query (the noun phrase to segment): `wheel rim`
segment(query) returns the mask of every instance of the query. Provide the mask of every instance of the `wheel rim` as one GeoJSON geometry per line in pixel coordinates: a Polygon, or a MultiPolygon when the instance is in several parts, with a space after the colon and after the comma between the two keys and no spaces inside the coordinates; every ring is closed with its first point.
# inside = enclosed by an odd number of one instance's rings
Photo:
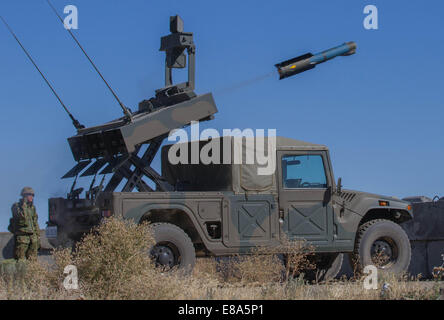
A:
{"type": "Polygon", "coordinates": [[[180,257],[179,252],[176,246],[171,243],[167,242],[162,242],[164,243],[159,243],[154,246],[151,251],[151,257],[155,263],[156,267],[160,267],[169,269],[180,263],[180,257]]]}
{"type": "Polygon", "coordinates": [[[375,266],[376,266],[382,269],[388,268],[394,264],[397,260],[398,256],[398,248],[395,242],[391,238],[383,237],[378,239],[372,244],[371,249],[371,258],[375,266]]]}

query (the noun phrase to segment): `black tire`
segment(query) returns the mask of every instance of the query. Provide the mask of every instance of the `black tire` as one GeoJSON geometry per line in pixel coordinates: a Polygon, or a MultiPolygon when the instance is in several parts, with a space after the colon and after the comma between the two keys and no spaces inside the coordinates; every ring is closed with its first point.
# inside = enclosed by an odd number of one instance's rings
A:
{"type": "Polygon", "coordinates": [[[327,260],[327,264],[323,266],[321,265],[322,269],[321,267],[319,274],[321,276],[321,280],[331,280],[335,278],[339,273],[342,267],[343,262],[344,254],[340,253],[336,254],[333,254],[328,256],[327,260]]]}
{"type": "Polygon", "coordinates": [[[334,279],[338,274],[341,269],[343,263],[343,259],[344,255],[341,253],[332,253],[330,254],[319,254],[315,255],[313,263],[316,265],[316,269],[312,270],[307,270],[305,273],[305,278],[310,281],[326,281],[334,279]]]}
{"type": "Polygon", "coordinates": [[[363,268],[368,265],[375,265],[381,271],[385,273],[400,274],[407,271],[411,260],[411,248],[409,238],[403,229],[397,224],[389,220],[381,219],[377,219],[366,222],[360,227],[356,237],[354,253],[351,255],[352,261],[355,265],[358,272],[362,272],[363,268]]]}
{"type": "Polygon", "coordinates": [[[156,245],[150,250],[157,265],[161,265],[169,268],[176,267],[186,273],[190,273],[194,267],[196,259],[195,254],[195,249],[191,240],[187,234],[180,228],[175,225],[167,223],[156,223],[152,225],[156,245]]]}

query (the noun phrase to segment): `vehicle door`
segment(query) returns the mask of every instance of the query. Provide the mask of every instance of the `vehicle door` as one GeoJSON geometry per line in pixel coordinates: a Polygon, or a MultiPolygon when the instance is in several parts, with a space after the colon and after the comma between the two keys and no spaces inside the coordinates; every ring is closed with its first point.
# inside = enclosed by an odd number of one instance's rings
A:
{"type": "Polygon", "coordinates": [[[332,184],[331,177],[328,170],[328,160],[326,151],[278,151],[277,156],[278,174],[279,206],[280,214],[283,221],[282,230],[288,235],[290,239],[301,238],[306,239],[316,246],[330,246],[333,240],[333,211],[331,203],[331,194],[332,184]]]}

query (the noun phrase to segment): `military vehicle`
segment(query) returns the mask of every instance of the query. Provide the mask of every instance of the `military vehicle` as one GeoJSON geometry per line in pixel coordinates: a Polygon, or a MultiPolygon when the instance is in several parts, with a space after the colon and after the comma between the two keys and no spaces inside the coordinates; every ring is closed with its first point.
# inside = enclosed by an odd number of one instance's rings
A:
{"type": "MultiPolygon", "coordinates": [[[[226,137],[164,146],[161,153],[163,173],[156,172],[151,165],[164,140],[175,130],[189,126],[194,121],[210,121],[218,111],[211,93],[198,95],[194,92],[195,46],[192,33],[183,32],[183,22],[178,15],[170,18],[170,34],[161,38],[160,50],[166,52],[165,71],[165,87],[155,91],[155,96],[140,103],[138,111],[133,112],[123,105],[69,29],[67,29],[113,94],[123,111],[123,117],[99,126],[86,128],[73,117],[24,48],[25,52],[34,64],[69,115],[78,133],[67,139],[76,164],[63,178],[75,178],[67,198],[49,198],[49,218],[46,236],[57,244],[66,244],[76,241],[107,217],[115,216],[141,223],[148,220],[152,224],[157,242],[151,253],[157,264],[188,269],[194,265],[196,256],[226,256],[239,253],[247,254],[256,246],[278,246],[283,238],[306,240],[316,248],[317,266],[324,278],[335,276],[342,264],[343,254],[351,254],[360,267],[371,264],[389,272],[402,272],[408,268],[411,254],[409,239],[399,224],[413,218],[410,203],[395,198],[342,189],[341,180],[335,181],[328,148],[325,146],[282,137],[252,138],[226,137]],[[171,154],[187,159],[195,153],[201,154],[205,149],[211,157],[219,151],[225,161],[208,163],[201,160],[178,163],[171,163],[171,154]],[[186,68],[188,62],[188,82],[173,85],[172,72],[173,68],[186,68]],[[83,188],[75,188],[79,177],[94,177],[82,198],[83,188]],[[264,162],[258,158],[259,150],[271,158],[267,165],[269,172],[264,174],[264,162]],[[97,175],[103,175],[100,183],[96,185],[97,175]],[[247,161],[250,154],[255,154],[252,161],[247,161]],[[112,175],[105,185],[106,174],[112,175]],[[178,147],[179,152],[170,151],[178,147]]],[[[339,56],[355,54],[356,44],[349,42],[316,55],[309,53],[276,65],[281,79],[312,69],[316,65],[339,56]]]]}
{"type": "MultiPolygon", "coordinates": [[[[258,175],[261,164],[234,161],[235,150],[242,150],[244,157],[251,139],[258,145],[256,138],[225,137],[195,142],[198,154],[212,143],[224,154],[228,153],[228,163],[170,163],[169,158],[172,145],[163,146],[161,154],[162,174],[157,173],[151,166],[152,161],[167,136],[174,130],[188,126],[193,121],[211,120],[218,111],[211,93],[198,95],[194,91],[195,46],[192,33],[183,32],[183,23],[179,16],[170,18],[170,35],[162,37],[160,51],[166,51],[165,87],[156,91],[155,97],[141,102],[137,113],[126,112],[122,118],[97,127],[78,128],[78,134],[68,139],[74,158],[78,163],[62,178],[75,178],[71,191],[66,198],[49,198],[49,213],[48,232],[62,241],[69,240],[76,241],[104,218],[114,215],[140,223],[147,220],[152,223],[157,243],[151,252],[157,263],[167,266],[192,267],[197,256],[222,256],[250,252],[255,246],[278,246],[283,237],[306,240],[316,248],[318,267],[326,277],[334,277],[341,267],[344,252],[350,254],[362,266],[373,264],[384,270],[401,273],[409,267],[411,252],[409,239],[399,224],[413,218],[410,203],[395,198],[342,189],[341,180],[335,182],[329,152],[326,146],[276,136],[274,145],[270,147],[271,137],[265,138],[264,150],[275,155],[272,174],[258,175]],[[177,85],[172,82],[172,68],[186,68],[188,54],[188,81],[177,85]],[[80,197],[84,189],[75,187],[78,176],[95,176],[84,198],[80,197]],[[97,174],[112,174],[106,185],[94,186],[97,174]],[[150,187],[145,178],[154,182],[155,188],[150,187]],[[115,192],[118,185],[123,186],[120,192],[115,192]]],[[[316,55],[307,54],[276,65],[281,79],[311,69],[317,64],[341,55],[349,55],[355,53],[356,45],[350,42],[316,55]]],[[[190,156],[193,150],[193,143],[185,143],[180,146],[190,156]]]]}

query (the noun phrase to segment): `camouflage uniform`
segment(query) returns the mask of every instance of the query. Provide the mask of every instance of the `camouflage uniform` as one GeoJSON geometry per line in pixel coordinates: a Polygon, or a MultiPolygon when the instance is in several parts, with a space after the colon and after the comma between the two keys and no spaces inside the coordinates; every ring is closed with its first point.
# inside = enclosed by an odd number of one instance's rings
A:
{"type": "Polygon", "coordinates": [[[38,250],[40,247],[40,229],[38,223],[38,218],[35,207],[32,203],[28,203],[23,197],[19,202],[15,203],[11,208],[15,226],[14,225],[15,246],[14,253],[15,259],[28,259],[33,256],[36,257],[38,250]]]}

